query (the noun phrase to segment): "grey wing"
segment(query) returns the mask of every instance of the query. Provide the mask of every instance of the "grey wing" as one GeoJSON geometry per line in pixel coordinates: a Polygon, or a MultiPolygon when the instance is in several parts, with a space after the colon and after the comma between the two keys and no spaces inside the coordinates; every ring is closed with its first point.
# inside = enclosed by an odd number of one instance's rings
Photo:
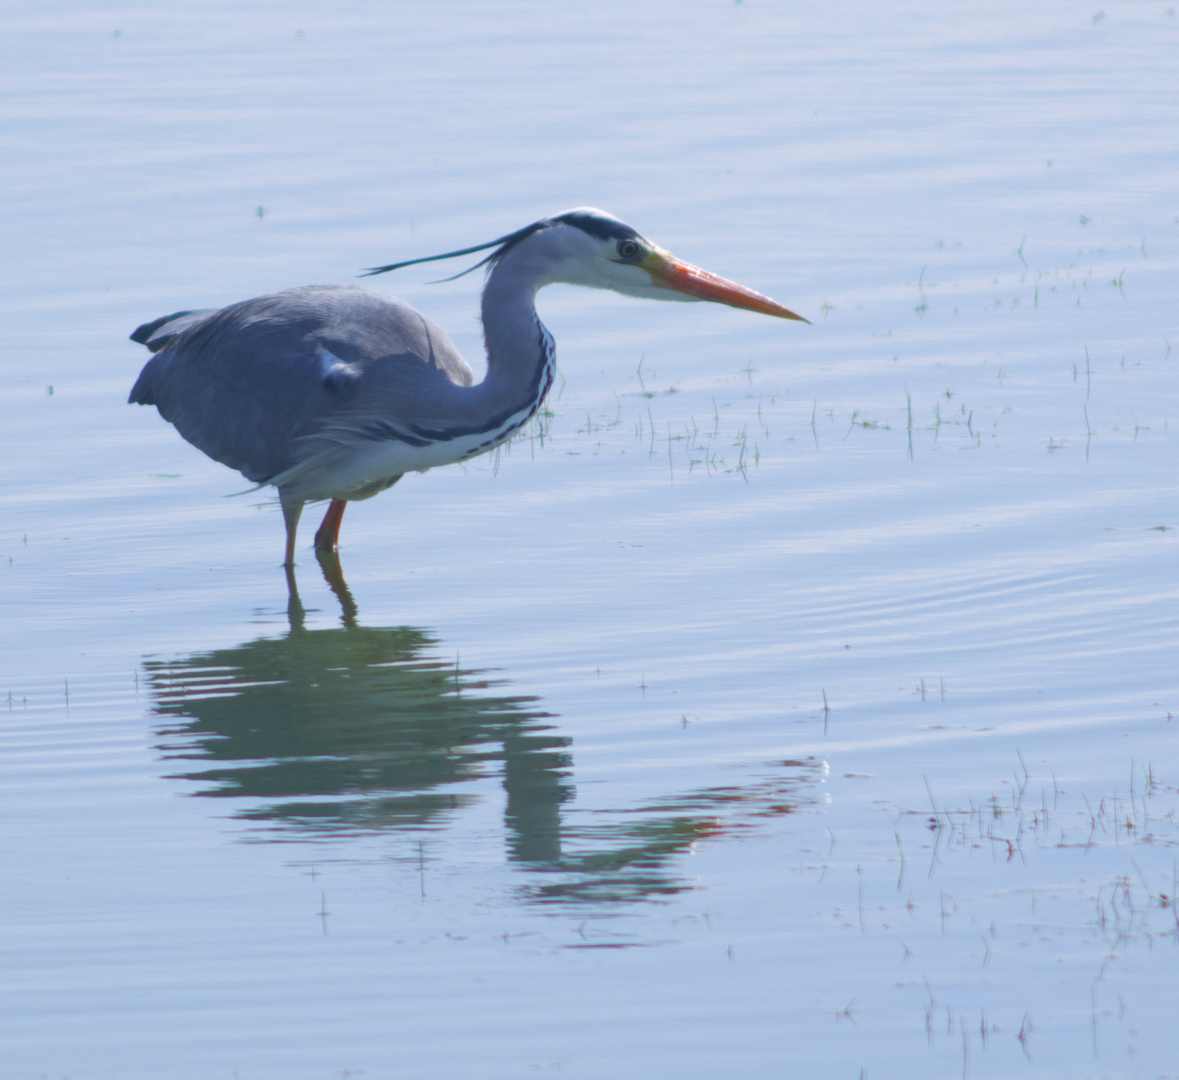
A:
{"type": "Polygon", "coordinates": [[[431,388],[470,386],[474,376],[443,331],[406,304],[381,294],[351,286],[312,286],[264,296],[214,312],[185,312],[142,326],[133,337],[150,348],[161,337],[160,351],[146,364],[128,398],[133,403],[154,404],[185,439],[216,460],[238,470],[254,483],[264,483],[300,462],[317,436],[338,417],[372,413],[365,399],[370,387],[382,386],[380,397],[407,410],[431,388]]]}

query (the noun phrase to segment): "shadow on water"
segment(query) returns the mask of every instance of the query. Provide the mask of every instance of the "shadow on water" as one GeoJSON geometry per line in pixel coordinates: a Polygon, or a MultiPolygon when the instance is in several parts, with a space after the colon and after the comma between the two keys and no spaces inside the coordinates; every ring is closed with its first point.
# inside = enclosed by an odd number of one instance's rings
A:
{"type": "Polygon", "coordinates": [[[739,785],[703,789],[612,811],[581,811],[563,806],[573,798],[571,740],[558,734],[536,698],[503,694],[504,681],[440,658],[439,642],[428,630],[411,627],[374,628],[357,625],[357,610],[336,565],[323,567],[342,608],[342,627],[306,630],[302,605],[290,576],[290,633],[178,658],[144,660],[163,760],[191,763],[169,777],[194,783],[194,796],[242,802],[232,814],[264,839],[327,840],[351,835],[440,829],[479,798],[473,783],[498,774],[506,794],[504,825],[509,859],[529,874],[521,886],[526,899],[540,903],[653,899],[691,887],[674,862],[696,842],[749,830],[763,818],[795,811],[818,773],[815,761],[779,762],[739,785]]]}

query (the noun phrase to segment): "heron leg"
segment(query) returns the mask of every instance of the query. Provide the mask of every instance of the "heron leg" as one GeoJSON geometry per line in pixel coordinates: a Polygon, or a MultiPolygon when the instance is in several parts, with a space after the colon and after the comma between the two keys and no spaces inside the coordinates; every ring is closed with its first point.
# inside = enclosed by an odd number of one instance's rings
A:
{"type": "Polygon", "coordinates": [[[337,548],[339,530],[347,501],[343,499],[333,499],[316,534],[315,545],[317,552],[334,552],[337,548]]]}
{"type": "Polygon", "coordinates": [[[289,500],[279,495],[286,529],[286,542],[284,566],[291,568],[294,564],[294,554],[297,530],[304,503],[302,500],[289,500]]]}

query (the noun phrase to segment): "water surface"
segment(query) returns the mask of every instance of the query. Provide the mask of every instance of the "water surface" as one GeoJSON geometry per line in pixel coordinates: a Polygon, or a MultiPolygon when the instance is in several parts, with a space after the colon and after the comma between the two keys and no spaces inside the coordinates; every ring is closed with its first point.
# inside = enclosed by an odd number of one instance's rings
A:
{"type": "MultiPolygon", "coordinates": [[[[4,898],[0,1077],[586,1076],[1172,1076],[1179,692],[1177,549],[1179,205],[1175,195],[1178,18],[1164,5],[993,7],[659,3],[573,8],[455,3],[353,6],[337,15],[304,4],[13,7],[0,47],[5,308],[0,509],[5,678],[0,690],[4,898]],[[143,320],[484,241],[561,208],[602,205],[677,254],[774,296],[814,320],[811,328],[702,305],[655,305],[557,288],[540,297],[563,374],[541,421],[497,456],[419,477],[349,511],[335,591],[305,548],[289,597],[276,505],[185,444],[153,411],[123,404],[145,354],[125,338],[143,320]]],[[[478,367],[477,280],[430,286],[427,269],[378,282],[439,320],[478,367]]]]}

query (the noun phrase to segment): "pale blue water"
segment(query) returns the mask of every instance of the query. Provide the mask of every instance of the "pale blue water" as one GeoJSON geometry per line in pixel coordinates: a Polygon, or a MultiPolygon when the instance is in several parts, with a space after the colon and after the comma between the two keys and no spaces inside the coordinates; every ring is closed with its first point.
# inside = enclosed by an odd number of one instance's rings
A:
{"type": "MultiPolygon", "coordinates": [[[[1179,704],[1178,505],[1178,19],[1165,4],[995,8],[745,3],[353,5],[338,15],[303,4],[10,7],[0,47],[5,322],[0,357],[1,763],[0,1078],[426,1076],[1179,1076],[1173,1028],[1179,704]],[[555,288],[540,298],[564,375],[546,423],[493,459],[413,478],[347,514],[341,556],[356,614],[342,611],[306,550],[297,569],[304,616],[289,615],[277,508],[183,442],[153,411],[123,404],[145,354],[125,336],[146,319],[479,242],[579,203],[603,206],[680,255],[775,297],[814,320],[812,328],[703,305],[654,305],[555,288]]],[[[378,283],[434,316],[478,362],[477,281],[411,272],[378,283]]]]}

